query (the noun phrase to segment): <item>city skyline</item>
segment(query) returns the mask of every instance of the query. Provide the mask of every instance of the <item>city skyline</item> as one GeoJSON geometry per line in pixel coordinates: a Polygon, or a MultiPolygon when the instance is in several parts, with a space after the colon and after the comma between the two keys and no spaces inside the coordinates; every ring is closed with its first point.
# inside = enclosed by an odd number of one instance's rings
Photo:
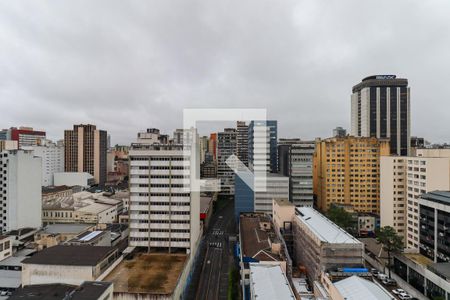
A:
{"type": "Polygon", "coordinates": [[[450,29],[447,13],[450,3],[408,3],[408,14],[402,14],[405,2],[362,3],[354,1],[333,4],[307,1],[263,4],[253,2],[237,5],[237,10],[229,10],[225,4],[221,6],[207,3],[181,3],[174,5],[159,3],[124,4],[109,2],[108,9],[99,20],[96,13],[101,10],[101,4],[69,3],[49,6],[33,4],[25,6],[18,2],[2,3],[0,11],[1,39],[0,62],[4,70],[1,75],[0,103],[3,107],[2,118],[5,127],[24,125],[46,130],[50,139],[62,139],[64,129],[73,124],[94,123],[111,133],[113,144],[128,144],[134,139],[136,131],[155,126],[166,133],[181,127],[182,108],[262,108],[268,108],[268,119],[279,120],[279,137],[330,138],[332,129],[339,125],[350,131],[351,87],[365,77],[378,74],[393,74],[408,79],[411,90],[411,135],[424,137],[431,142],[447,142],[445,121],[450,115],[443,107],[450,88],[446,83],[450,61],[446,59],[450,44],[440,36],[450,29]],[[34,17],[23,17],[31,7],[34,17]],[[354,14],[348,9],[356,7],[360,13],[354,14]],[[359,23],[374,26],[355,26],[359,23]]]}

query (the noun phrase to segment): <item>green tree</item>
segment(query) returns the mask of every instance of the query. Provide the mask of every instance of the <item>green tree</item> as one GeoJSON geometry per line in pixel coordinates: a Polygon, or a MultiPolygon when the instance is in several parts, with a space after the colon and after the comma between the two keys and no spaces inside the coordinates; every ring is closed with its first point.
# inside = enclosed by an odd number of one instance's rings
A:
{"type": "Polygon", "coordinates": [[[383,245],[383,250],[387,252],[388,256],[388,261],[387,265],[389,270],[389,278],[391,278],[391,254],[400,252],[403,248],[403,244],[402,237],[398,235],[393,227],[389,226],[385,226],[377,230],[376,234],[378,242],[383,245]]]}
{"type": "Polygon", "coordinates": [[[326,214],[327,217],[333,222],[340,227],[344,229],[353,235],[356,235],[357,231],[357,221],[354,216],[354,215],[348,212],[343,208],[335,205],[332,205],[328,210],[326,214]]]}

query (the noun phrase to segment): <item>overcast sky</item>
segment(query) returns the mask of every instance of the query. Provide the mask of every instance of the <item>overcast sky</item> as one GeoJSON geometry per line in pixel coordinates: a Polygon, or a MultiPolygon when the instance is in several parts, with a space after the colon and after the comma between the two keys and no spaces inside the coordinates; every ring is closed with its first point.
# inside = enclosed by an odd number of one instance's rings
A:
{"type": "Polygon", "coordinates": [[[51,139],[63,138],[63,129],[70,129],[74,123],[92,123],[112,134],[112,143],[128,143],[134,140],[137,131],[154,126],[166,132],[182,126],[182,108],[267,108],[269,117],[279,121],[279,137],[328,137],[335,126],[350,127],[350,89],[365,76],[376,74],[393,74],[408,78],[411,89],[412,134],[422,136],[431,141],[450,141],[450,1],[397,0],[371,1],[354,0],[236,1],[170,1],[24,1],[0,1],[0,128],[24,125],[46,130],[51,139]]]}

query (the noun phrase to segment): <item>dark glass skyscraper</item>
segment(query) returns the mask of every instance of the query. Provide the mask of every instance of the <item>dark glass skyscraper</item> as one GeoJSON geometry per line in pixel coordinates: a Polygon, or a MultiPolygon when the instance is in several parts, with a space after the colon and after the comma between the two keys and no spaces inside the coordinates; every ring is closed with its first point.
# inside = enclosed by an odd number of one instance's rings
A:
{"type": "Polygon", "coordinates": [[[351,99],[351,134],[354,136],[367,137],[386,138],[390,139],[391,154],[395,154],[404,156],[409,155],[410,145],[410,90],[407,79],[398,78],[394,75],[377,75],[364,78],[361,82],[353,87],[351,99]]]}

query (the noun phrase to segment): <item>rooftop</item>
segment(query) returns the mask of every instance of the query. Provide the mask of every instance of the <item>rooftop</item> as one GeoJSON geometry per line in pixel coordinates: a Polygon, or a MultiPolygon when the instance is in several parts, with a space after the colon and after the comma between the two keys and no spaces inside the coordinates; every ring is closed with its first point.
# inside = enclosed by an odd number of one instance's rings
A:
{"type": "Polygon", "coordinates": [[[435,263],[429,266],[430,271],[431,270],[436,273],[437,273],[441,276],[445,277],[449,282],[450,278],[450,263],[435,263]]]}
{"type": "Polygon", "coordinates": [[[441,204],[450,205],[450,191],[433,191],[428,193],[422,194],[421,198],[429,201],[441,203],[441,204]]]}
{"type": "Polygon", "coordinates": [[[275,199],[274,201],[280,206],[295,206],[294,204],[286,199],[275,199]]]}
{"type": "Polygon", "coordinates": [[[78,234],[88,230],[92,225],[86,224],[52,224],[45,226],[42,231],[42,233],[53,234],[64,234],[69,233],[78,234]]]}
{"type": "Polygon", "coordinates": [[[182,272],[186,261],[186,255],[182,254],[173,254],[141,253],[135,255],[134,259],[122,261],[103,281],[113,282],[115,292],[142,293],[165,294],[171,294],[175,289],[178,279],[182,272]]]}
{"type": "Polygon", "coordinates": [[[367,300],[391,300],[395,298],[388,293],[380,286],[372,282],[354,275],[350,277],[334,283],[335,286],[345,300],[360,300],[362,299],[367,300]]]}
{"type": "Polygon", "coordinates": [[[82,207],[77,210],[78,211],[90,213],[95,214],[99,213],[111,208],[111,205],[98,203],[93,203],[93,204],[82,207]]]}
{"type": "Polygon", "coordinates": [[[403,253],[403,257],[404,256],[409,259],[420,265],[424,266],[428,266],[432,264],[434,262],[425,256],[419,253],[403,253]]]}
{"type": "Polygon", "coordinates": [[[362,243],[345,231],[316,210],[312,208],[308,207],[300,207],[295,209],[298,211],[297,217],[313,231],[320,240],[327,243],[359,244],[362,243]]]}
{"type": "Polygon", "coordinates": [[[43,195],[46,194],[59,192],[63,191],[72,190],[72,188],[68,186],[64,185],[60,186],[54,186],[42,187],[42,193],[43,195]]]}
{"type": "Polygon", "coordinates": [[[109,282],[83,282],[79,287],[71,285],[55,283],[53,284],[31,285],[26,286],[15,291],[9,299],[13,300],[24,299],[59,300],[64,299],[70,293],[70,300],[96,300],[110,287],[111,283],[109,282]]]}
{"type": "Polygon", "coordinates": [[[256,258],[263,261],[277,261],[281,260],[280,256],[271,252],[271,241],[275,240],[276,236],[272,227],[263,230],[260,226],[260,222],[270,222],[270,219],[264,216],[252,215],[253,216],[244,215],[240,215],[240,227],[242,250],[243,256],[248,257],[256,258]]]}
{"type": "Polygon", "coordinates": [[[113,252],[115,251],[113,247],[92,246],[58,245],[53,247],[47,248],[37,253],[31,257],[23,260],[24,264],[53,265],[89,266],[95,266],[113,252]]]}
{"type": "Polygon", "coordinates": [[[296,299],[287,279],[280,266],[278,265],[269,265],[257,263],[250,263],[250,273],[251,271],[250,283],[254,292],[256,298],[260,300],[271,300],[284,299],[282,300],[291,299],[296,299]]]}
{"type": "Polygon", "coordinates": [[[20,287],[21,285],[21,272],[14,270],[0,270],[0,288],[8,288],[15,289],[20,287]]]}

